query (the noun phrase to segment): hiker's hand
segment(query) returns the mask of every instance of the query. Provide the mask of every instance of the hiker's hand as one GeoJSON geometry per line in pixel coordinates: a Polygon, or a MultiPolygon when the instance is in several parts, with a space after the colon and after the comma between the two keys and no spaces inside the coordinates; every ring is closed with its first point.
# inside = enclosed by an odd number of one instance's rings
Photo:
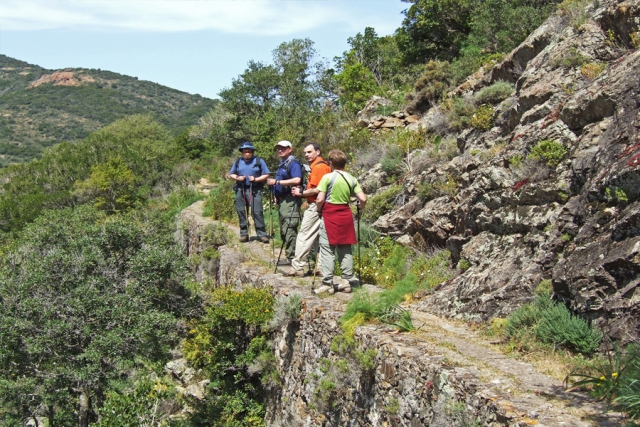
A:
{"type": "Polygon", "coordinates": [[[243,181],[245,180],[245,176],[241,176],[239,174],[236,178],[237,181],[243,181]]]}
{"type": "Polygon", "coordinates": [[[301,197],[302,195],[301,188],[299,187],[293,187],[292,190],[292,195],[297,197],[301,197]]]}
{"type": "Polygon", "coordinates": [[[273,178],[269,178],[267,181],[267,183],[269,186],[273,186],[276,182],[277,181],[273,178]]]}
{"type": "Polygon", "coordinates": [[[249,180],[250,182],[254,182],[255,181],[255,177],[253,176],[249,176],[249,180]]]}

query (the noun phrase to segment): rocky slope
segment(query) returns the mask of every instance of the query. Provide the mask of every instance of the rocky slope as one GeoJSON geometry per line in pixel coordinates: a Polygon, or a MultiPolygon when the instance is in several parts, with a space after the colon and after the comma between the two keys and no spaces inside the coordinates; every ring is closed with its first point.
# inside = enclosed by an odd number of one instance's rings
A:
{"type": "MultiPolygon", "coordinates": [[[[471,266],[455,278],[438,286],[433,293],[420,303],[423,310],[447,316],[483,320],[506,316],[514,309],[532,299],[534,290],[543,279],[551,279],[556,297],[566,302],[572,310],[595,322],[609,337],[626,342],[640,338],[639,296],[640,272],[640,123],[638,71],[640,67],[639,35],[640,1],[611,0],[589,3],[582,15],[557,14],[551,17],[498,65],[467,80],[455,94],[468,97],[499,80],[515,83],[514,94],[495,108],[491,130],[468,129],[454,135],[459,152],[451,161],[430,166],[405,180],[403,194],[407,202],[374,223],[381,230],[415,246],[433,245],[449,247],[456,262],[462,259],[471,266]],[[418,196],[418,186],[446,181],[456,182],[455,194],[430,199],[418,196]],[[550,141],[563,155],[559,163],[531,154],[541,141],[550,141]]],[[[437,106],[422,117],[421,126],[433,130],[437,106]]],[[[377,176],[384,186],[384,176],[377,176]]]]}

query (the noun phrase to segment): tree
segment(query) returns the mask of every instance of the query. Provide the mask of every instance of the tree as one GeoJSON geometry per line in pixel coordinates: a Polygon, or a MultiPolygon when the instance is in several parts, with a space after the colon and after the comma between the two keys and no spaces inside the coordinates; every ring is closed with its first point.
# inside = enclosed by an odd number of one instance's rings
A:
{"type": "Polygon", "coordinates": [[[83,181],[76,181],[76,189],[73,194],[77,195],[82,200],[93,200],[96,208],[103,210],[109,213],[121,212],[132,207],[136,199],[136,184],[138,180],[120,156],[109,159],[106,163],[99,164],[91,167],[91,173],[90,177],[83,181]]]}
{"type": "Polygon", "coordinates": [[[222,108],[227,112],[226,121],[214,125],[211,130],[214,141],[221,151],[235,150],[242,141],[251,140],[261,154],[271,153],[274,140],[287,139],[295,143],[301,142],[314,116],[318,114],[322,96],[317,79],[323,71],[315,61],[316,53],[312,40],[307,39],[295,39],[290,42],[280,44],[273,52],[273,64],[267,64],[251,61],[243,74],[233,81],[231,87],[219,92],[222,108]]]}
{"type": "Polygon", "coordinates": [[[431,59],[450,60],[457,56],[471,30],[472,0],[402,0],[412,4],[408,10],[404,11],[405,17],[401,27],[395,32],[399,48],[402,53],[404,64],[424,63],[431,59]]]}
{"type": "Polygon", "coordinates": [[[137,358],[159,361],[168,359],[168,349],[177,343],[177,320],[198,306],[182,283],[188,271],[187,261],[178,249],[165,243],[129,219],[118,217],[109,217],[89,207],[46,212],[27,227],[2,260],[0,274],[0,402],[6,419],[20,420],[21,424],[45,407],[50,427],[57,425],[62,415],[75,412],[68,406],[75,402],[79,426],[87,426],[92,413],[92,401],[100,402],[110,380],[124,377],[137,358]]]}

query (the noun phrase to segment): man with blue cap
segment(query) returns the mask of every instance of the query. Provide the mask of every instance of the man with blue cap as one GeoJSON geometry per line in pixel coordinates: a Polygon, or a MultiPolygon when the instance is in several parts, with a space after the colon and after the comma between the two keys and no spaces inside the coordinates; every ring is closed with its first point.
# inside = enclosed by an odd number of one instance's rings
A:
{"type": "Polygon", "coordinates": [[[234,188],[236,193],[235,200],[235,207],[239,218],[240,234],[240,242],[249,242],[249,234],[248,215],[252,215],[256,231],[258,242],[267,243],[270,241],[265,229],[261,191],[264,183],[268,178],[270,172],[266,164],[263,159],[254,155],[255,147],[249,142],[245,142],[238,148],[242,155],[232,166],[229,173],[229,178],[236,181],[234,188]]]}

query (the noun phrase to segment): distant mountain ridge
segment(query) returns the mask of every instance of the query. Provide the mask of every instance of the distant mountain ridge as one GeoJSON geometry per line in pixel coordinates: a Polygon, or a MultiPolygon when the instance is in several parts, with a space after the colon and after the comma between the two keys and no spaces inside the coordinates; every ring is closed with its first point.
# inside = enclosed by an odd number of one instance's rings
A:
{"type": "Polygon", "coordinates": [[[174,133],[178,134],[197,122],[217,101],[197,95],[193,95],[148,81],[138,80],[137,78],[99,69],[69,68],[61,70],[50,70],[0,54],[0,168],[11,163],[28,161],[39,156],[46,147],[65,141],[74,141],[84,138],[91,132],[120,118],[135,114],[150,114],[174,133]]]}

